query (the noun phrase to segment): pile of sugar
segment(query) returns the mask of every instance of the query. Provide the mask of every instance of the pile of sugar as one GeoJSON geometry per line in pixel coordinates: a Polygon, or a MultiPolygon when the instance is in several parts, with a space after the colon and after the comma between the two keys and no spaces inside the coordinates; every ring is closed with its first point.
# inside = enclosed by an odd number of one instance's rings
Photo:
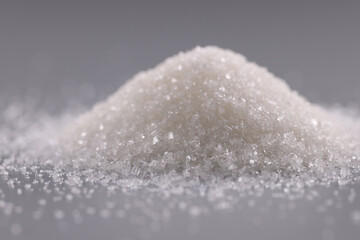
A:
{"type": "Polygon", "coordinates": [[[266,69],[247,61],[242,55],[215,47],[198,47],[191,51],[179,54],[166,60],[155,68],[138,74],[105,101],[97,104],[92,110],[82,115],[63,132],[61,139],[63,153],[62,164],[69,164],[84,168],[98,168],[117,171],[123,176],[135,175],[140,177],[174,173],[180,173],[184,176],[237,176],[242,173],[278,172],[293,173],[310,172],[318,174],[348,167],[359,161],[360,151],[359,127],[343,117],[311,103],[290,89],[285,82],[271,74],[266,69]]]}
{"type": "MultiPolygon", "coordinates": [[[[39,229],[57,229],[63,234],[65,227],[76,229],[79,224],[110,219],[120,234],[128,239],[143,239],[159,232],[171,221],[182,231],[176,217],[185,213],[191,217],[188,222],[218,217],[217,211],[228,211],[244,218],[258,228],[256,219],[287,220],[291,223],[302,209],[303,199],[309,207],[305,212],[314,212],[322,217],[325,225],[338,219],[348,227],[345,216],[357,227],[360,223],[360,216],[358,196],[360,179],[360,117],[358,109],[327,109],[311,104],[291,90],[285,83],[257,65],[248,62],[240,55],[213,47],[206,47],[183,53],[167,60],[154,69],[136,76],[106,101],[97,105],[92,111],[83,115],[74,123],[78,110],[73,104],[54,115],[41,108],[41,102],[23,101],[15,102],[0,96],[0,197],[0,230],[5,239],[23,234],[28,239],[31,234],[38,233],[43,236],[39,229]]],[[[315,216],[306,214],[302,222],[312,223],[315,216]]],[[[241,231],[249,226],[239,224],[241,231]]]]}

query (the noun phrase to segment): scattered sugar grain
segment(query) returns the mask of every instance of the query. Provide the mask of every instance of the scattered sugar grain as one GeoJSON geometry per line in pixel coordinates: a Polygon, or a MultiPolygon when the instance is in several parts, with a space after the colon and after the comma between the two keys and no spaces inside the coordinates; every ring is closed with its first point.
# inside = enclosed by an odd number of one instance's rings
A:
{"type": "Polygon", "coordinates": [[[10,228],[11,233],[13,236],[17,236],[21,234],[22,232],[22,227],[21,225],[17,223],[13,223],[10,228]]]}
{"type": "Polygon", "coordinates": [[[353,224],[357,225],[355,226],[360,226],[360,211],[358,210],[356,210],[351,213],[351,218],[353,222],[353,224]]]}
{"type": "Polygon", "coordinates": [[[54,212],[54,216],[55,218],[61,220],[59,219],[63,219],[65,216],[65,215],[64,211],[60,210],[55,210],[54,212]]]}

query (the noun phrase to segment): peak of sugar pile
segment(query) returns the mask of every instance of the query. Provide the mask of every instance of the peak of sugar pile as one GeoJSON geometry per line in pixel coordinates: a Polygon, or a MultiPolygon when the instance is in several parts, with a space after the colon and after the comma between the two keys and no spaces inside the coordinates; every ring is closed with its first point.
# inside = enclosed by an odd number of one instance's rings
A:
{"type": "Polygon", "coordinates": [[[88,168],[99,168],[115,170],[124,175],[148,176],[173,172],[182,173],[186,176],[234,176],[244,171],[249,172],[281,171],[289,173],[310,172],[320,173],[329,169],[345,167],[358,160],[359,152],[359,140],[356,134],[352,134],[353,126],[345,121],[339,116],[311,103],[294,91],[282,80],[269,73],[266,69],[246,60],[242,55],[216,47],[198,47],[193,50],[179,54],[166,60],[155,68],[138,74],[105,101],[95,105],[92,110],[82,115],[72,124],[66,128],[61,138],[63,154],[71,156],[63,159],[73,159],[63,163],[88,168]]]}

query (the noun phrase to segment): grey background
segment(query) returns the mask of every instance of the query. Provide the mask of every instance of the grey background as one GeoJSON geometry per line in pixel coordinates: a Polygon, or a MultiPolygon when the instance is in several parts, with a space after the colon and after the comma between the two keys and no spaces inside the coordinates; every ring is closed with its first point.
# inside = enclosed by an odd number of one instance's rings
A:
{"type": "Polygon", "coordinates": [[[94,90],[100,98],[109,94],[138,71],[151,68],[166,58],[180,51],[191,49],[198,45],[218,45],[241,53],[287,81],[292,87],[313,101],[328,104],[339,103],[359,102],[360,81],[358,72],[360,60],[360,1],[354,1],[213,1],[84,1],[14,1],[0,0],[0,94],[19,95],[30,91],[38,91],[49,101],[57,97],[65,102],[69,95],[80,95],[84,98],[88,98],[90,104],[99,99],[90,99],[94,90]],[[79,93],[80,89],[89,91],[88,95],[79,93]]]}
{"type": "MultiPolygon", "coordinates": [[[[96,1],[0,1],[0,98],[14,98],[39,97],[46,108],[55,112],[75,100],[90,105],[112,93],[123,83],[138,71],[151,68],[166,58],[180,51],[191,49],[197,45],[216,45],[242,53],[250,60],[266,67],[312,101],[326,104],[343,103],[360,103],[360,81],[359,77],[360,49],[360,1],[354,1],[190,1],[96,1]]],[[[164,227],[164,231],[154,236],[158,239],[242,239],[258,239],[266,237],[276,239],[358,239],[360,228],[354,226],[349,217],[352,210],[360,208],[359,202],[346,205],[343,210],[333,209],[321,214],[314,211],[317,205],[326,201],[326,194],[331,196],[333,189],[325,189],[323,198],[314,203],[298,202],[296,211],[289,212],[287,218],[277,217],[277,209],[259,215],[263,222],[261,231],[251,220],[259,214],[259,209],[245,208],[241,211],[218,213],[195,220],[189,220],[180,213],[164,227]],[[196,221],[200,227],[198,234],[189,234],[188,221],[196,221]],[[327,225],[326,215],[337,219],[335,225],[327,225]],[[301,215],[306,221],[300,224],[295,220],[301,215]]],[[[38,222],[20,218],[16,220],[23,224],[24,232],[18,239],[92,239],[119,239],[127,230],[134,231],[123,222],[90,219],[87,223],[63,232],[57,230],[56,225],[45,220],[38,222]]],[[[1,238],[11,238],[8,231],[1,238]]],[[[18,201],[31,201],[31,194],[27,199],[18,201]]],[[[265,197],[259,201],[267,202],[265,197]]]]}

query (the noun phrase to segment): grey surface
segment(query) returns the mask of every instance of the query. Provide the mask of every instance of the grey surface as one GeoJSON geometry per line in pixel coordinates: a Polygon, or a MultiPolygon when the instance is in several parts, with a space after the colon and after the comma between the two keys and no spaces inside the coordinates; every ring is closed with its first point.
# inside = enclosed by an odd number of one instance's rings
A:
{"type": "MultiPolygon", "coordinates": [[[[199,45],[216,45],[239,52],[287,81],[291,86],[312,101],[328,104],[340,103],[344,104],[360,102],[359,64],[360,60],[360,1],[236,1],[232,2],[218,1],[148,1],[141,3],[117,1],[0,1],[0,93],[2,97],[21,98],[28,96],[39,96],[47,109],[54,112],[71,103],[68,96],[90,105],[111,93],[138,71],[153,67],[165,58],[183,50],[187,50],[199,45]]],[[[217,212],[191,220],[180,212],[175,214],[152,239],[330,239],[360,239],[359,227],[351,222],[350,215],[353,210],[360,209],[359,200],[351,204],[346,202],[343,208],[330,207],[324,214],[316,210],[334,191],[335,187],[321,189],[322,194],[316,202],[298,201],[295,210],[286,212],[287,216],[279,216],[276,208],[261,213],[261,208],[270,197],[263,196],[256,208],[245,207],[231,212],[217,212]]],[[[64,231],[49,216],[37,222],[22,216],[9,220],[23,223],[23,234],[16,239],[119,239],[123,236],[138,239],[137,227],[115,219],[90,218],[80,225],[70,226],[64,231]]],[[[35,193],[29,193],[22,199],[14,197],[15,201],[21,201],[31,209],[31,199],[38,198],[35,193]]],[[[10,239],[9,229],[2,229],[0,239],[10,239]]],[[[100,202],[105,200],[100,196],[92,201],[100,202]]]]}
{"type": "MultiPolygon", "coordinates": [[[[230,210],[216,211],[210,211],[208,214],[196,217],[189,216],[186,212],[180,210],[172,209],[170,219],[160,224],[159,232],[152,232],[151,227],[151,220],[145,217],[144,224],[137,223],[132,219],[143,218],[143,212],[136,208],[132,208],[124,219],[120,219],[115,216],[104,218],[97,215],[84,217],[84,221],[79,224],[75,224],[70,213],[75,209],[79,209],[82,200],[65,204],[60,202],[56,203],[51,201],[44,212],[44,216],[39,220],[35,220],[30,213],[37,209],[36,204],[32,200],[42,197],[49,199],[53,196],[42,193],[25,193],[22,201],[28,201],[25,212],[7,219],[10,223],[8,228],[1,227],[4,220],[0,221],[1,239],[19,239],[34,240],[45,239],[49,240],[74,239],[119,239],[123,240],[134,239],[171,239],[175,240],[190,239],[290,239],[300,240],[307,239],[315,239],[332,240],[336,239],[357,240],[360,235],[360,226],[352,221],[351,215],[354,210],[360,210],[359,198],[357,197],[355,202],[348,203],[349,189],[353,187],[357,193],[360,189],[359,183],[339,189],[336,185],[329,188],[316,188],[320,195],[311,201],[302,199],[289,201],[285,199],[273,198],[269,192],[260,197],[248,196],[242,197],[240,203],[230,210]],[[10,227],[13,222],[21,224],[23,229],[21,234],[13,237],[10,232],[10,227]],[[61,220],[54,220],[52,209],[64,209],[66,216],[61,220]],[[253,208],[248,205],[249,201],[255,201],[253,208]],[[338,190],[338,196],[333,194],[338,190]],[[269,200],[273,201],[269,207],[269,200]]],[[[149,195],[141,191],[131,196],[116,194],[110,200],[122,202],[126,198],[132,202],[137,201],[144,202],[149,195]]],[[[102,205],[109,199],[99,191],[91,200],[84,200],[91,206],[102,205]]],[[[158,203],[153,205],[154,211],[160,211],[163,207],[167,207],[174,198],[165,199],[155,197],[154,200],[158,203]]],[[[202,198],[193,198],[187,202],[209,204],[202,198]]],[[[14,196],[13,201],[18,202],[22,200],[16,200],[14,196]]]]}

